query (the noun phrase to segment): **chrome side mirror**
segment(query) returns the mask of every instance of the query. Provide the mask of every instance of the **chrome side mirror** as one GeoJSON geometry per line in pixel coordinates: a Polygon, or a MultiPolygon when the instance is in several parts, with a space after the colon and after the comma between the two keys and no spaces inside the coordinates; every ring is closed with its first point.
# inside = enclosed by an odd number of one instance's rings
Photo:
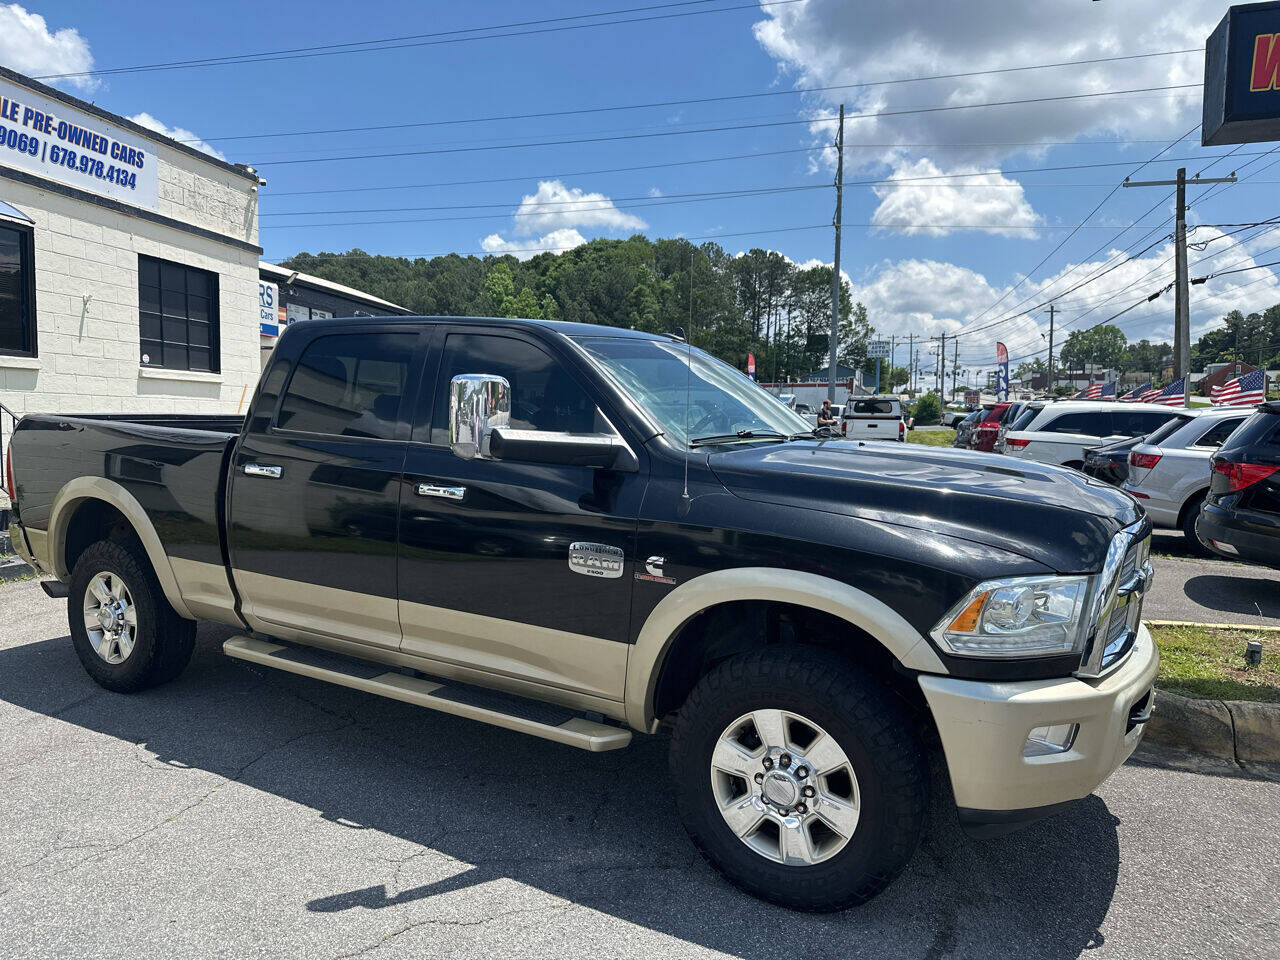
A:
{"type": "Polygon", "coordinates": [[[503,377],[485,374],[465,374],[452,377],[449,393],[449,425],[451,451],[458,457],[465,460],[478,459],[490,459],[489,442],[492,429],[509,426],[511,407],[511,392],[509,382],[503,377]]]}

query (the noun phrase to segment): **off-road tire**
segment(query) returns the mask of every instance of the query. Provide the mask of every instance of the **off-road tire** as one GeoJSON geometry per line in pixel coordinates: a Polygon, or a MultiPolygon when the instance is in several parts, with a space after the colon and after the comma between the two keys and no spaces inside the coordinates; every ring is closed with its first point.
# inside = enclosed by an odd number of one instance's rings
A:
{"type": "Polygon", "coordinates": [[[699,681],[678,714],[670,750],[670,763],[679,814],[694,844],[729,881],[761,899],[804,911],[829,912],[861,904],[880,893],[901,871],[913,855],[923,831],[928,787],[927,765],[916,727],[901,701],[874,676],[858,672],[839,656],[817,648],[788,645],[768,647],[723,661],[699,681]],[[721,733],[737,718],[757,709],[789,710],[821,725],[842,747],[856,773],[862,812],[852,836],[840,851],[821,863],[790,867],[760,855],[732,832],[719,812],[711,786],[710,756],[721,733]]]}
{"type": "Polygon", "coordinates": [[[194,648],[196,623],[179,616],[167,600],[148,559],[136,542],[103,539],[89,546],[76,562],[69,585],[68,614],[72,641],[77,654],[87,673],[99,685],[114,692],[135,693],[169,682],[178,676],[188,664],[194,648]],[[84,621],[85,594],[93,577],[106,570],[124,579],[132,596],[137,618],[133,650],[122,663],[109,664],[94,651],[84,621]]]}

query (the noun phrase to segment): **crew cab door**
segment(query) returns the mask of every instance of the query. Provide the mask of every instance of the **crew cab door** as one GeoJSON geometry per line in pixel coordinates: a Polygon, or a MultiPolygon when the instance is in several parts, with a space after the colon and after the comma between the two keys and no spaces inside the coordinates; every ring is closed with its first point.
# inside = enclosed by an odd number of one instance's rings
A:
{"type": "Polygon", "coordinates": [[[456,668],[548,685],[577,693],[618,700],[623,697],[637,517],[646,471],[632,472],[487,459],[463,460],[451,452],[448,424],[448,386],[455,375],[480,374],[504,377],[511,386],[511,427],[523,429],[593,433],[610,427],[599,407],[601,398],[578,367],[580,360],[517,330],[461,325],[441,331],[428,365],[407,457],[400,519],[399,606],[404,652],[433,658],[456,668]],[[570,566],[571,544],[576,554],[604,558],[595,575],[570,566]]]}
{"type": "Polygon", "coordinates": [[[318,336],[281,339],[245,435],[232,458],[228,541],[232,571],[247,621],[258,631],[287,638],[352,641],[396,650],[401,639],[396,598],[397,528],[402,475],[409,431],[407,409],[419,386],[426,336],[421,325],[326,325],[318,336]]]}

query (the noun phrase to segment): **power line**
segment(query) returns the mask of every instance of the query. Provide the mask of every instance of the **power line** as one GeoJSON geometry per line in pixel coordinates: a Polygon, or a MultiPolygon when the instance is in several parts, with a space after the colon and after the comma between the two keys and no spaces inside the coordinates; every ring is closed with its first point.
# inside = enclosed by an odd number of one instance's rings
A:
{"type": "MultiPolygon", "coordinates": [[[[745,124],[578,138],[530,141],[497,145],[489,144],[382,153],[356,154],[325,157],[267,161],[256,165],[264,167],[358,160],[380,159],[553,146],[622,141],[804,125],[836,120],[834,116],[745,124]]],[[[882,111],[848,115],[845,120],[856,120],[1006,106],[1071,101],[1132,94],[1198,88],[1201,84],[1176,84],[1163,86],[1011,100],[882,111]]]]}
{"type": "Polygon", "coordinates": [[[500,25],[464,28],[438,32],[255,53],[231,55],[45,75],[34,78],[41,80],[68,79],[153,71],[317,58],[348,54],[408,49],[481,40],[528,36],[613,25],[674,19],[740,10],[789,5],[801,0],[763,0],[733,6],[601,21],[596,23],[565,24],[565,21],[613,16],[618,14],[706,4],[717,0],[680,0],[673,2],[594,13],[516,22],[500,25]],[[555,23],[563,25],[503,33],[485,32],[524,26],[535,26],[555,23]],[[479,36],[458,36],[466,33],[483,34],[479,36]]]}
{"type": "MultiPolygon", "coordinates": [[[[798,154],[809,154],[826,150],[826,144],[795,148],[618,167],[584,170],[408,184],[325,188],[290,191],[272,191],[260,198],[264,201],[281,197],[392,191],[544,180],[630,172],[798,154]]],[[[1130,166],[1132,161],[1109,162],[1033,167],[897,178],[884,178],[856,181],[846,181],[846,185],[877,185],[995,175],[1007,175],[1130,166]]],[[[958,146],[954,144],[935,144],[897,143],[893,144],[850,144],[846,146],[876,147],[958,146]]],[[[1128,141],[1070,141],[1074,145],[1111,144],[1128,141]]],[[[1169,157],[1161,162],[1181,162],[1202,159],[1198,157],[1169,157]]],[[[1022,144],[995,144],[999,146],[1042,145],[1036,141],[1022,144]]],[[[1040,186],[1044,184],[1029,184],[1026,186],[1040,186]]]]}
{"type": "Polygon", "coordinates": [[[748,93],[527,113],[381,124],[337,128],[317,129],[193,138],[181,142],[193,143],[202,141],[206,143],[404,129],[575,116],[644,109],[678,107],[879,87],[899,84],[958,79],[1036,70],[1125,61],[1203,52],[1203,48],[1189,48],[1180,50],[1037,64],[953,73],[880,80],[812,87],[804,87],[748,93]]]}

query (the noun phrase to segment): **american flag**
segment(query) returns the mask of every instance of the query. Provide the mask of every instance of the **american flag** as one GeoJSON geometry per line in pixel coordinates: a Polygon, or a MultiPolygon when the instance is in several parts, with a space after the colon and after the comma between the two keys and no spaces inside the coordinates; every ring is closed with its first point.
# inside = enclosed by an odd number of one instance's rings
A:
{"type": "Polygon", "coordinates": [[[1186,386],[1184,377],[1178,379],[1159,391],[1153,391],[1148,395],[1143,396],[1143,401],[1169,406],[1183,406],[1186,386]]]}
{"type": "Polygon", "coordinates": [[[1153,387],[1142,392],[1137,398],[1139,402],[1151,402],[1162,393],[1162,389],[1153,387]]]}
{"type": "Polygon", "coordinates": [[[1116,382],[1112,381],[1105,383],[1095,383],[1091,384],[1074,395],[1072,399],[1104,399],[1116,396],[1116,382]]]}
{"type": "Polygon", "coordinates": [[[1149,381],[1117,398],[1121,402],[1138,402],[1145,398],[1148,393],[1159,393],[1152,390],[1153,384],[1149,381]]]}
{"type": "Polygon", "coordinates": [[[1252,405],[1264,402],[1266,398],[1266,378],[1263,371],[1258,370],[1227,381],[1222,387],[1215,386],[1211,388],[1212,403],[1216,406],[1237,406],[1252,405]]]}

